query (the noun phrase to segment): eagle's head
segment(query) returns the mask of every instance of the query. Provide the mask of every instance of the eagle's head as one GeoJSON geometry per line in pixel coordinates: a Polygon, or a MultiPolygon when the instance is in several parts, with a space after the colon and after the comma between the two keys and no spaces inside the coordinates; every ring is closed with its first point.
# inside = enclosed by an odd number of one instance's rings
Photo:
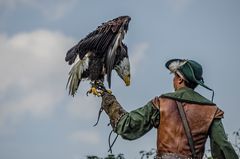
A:
{"type": "Polygon", "coordinates": [[[115,67],[114,68],[117,73],[121,79],[125,82],[126,86],[129,86],[130,84],[130,76],[131,78],[130,71],[130,64],[127,52],[127,47],[124,43],[122,46],[122,47],[117,50],[118,52],[119,50],[119,54],[117,55],[117,59],[118,59],[115,64],[115,67]]]}
{"type": "Polygon", "coordinates": [[[129,86],[130,84],[130,63],[128,58],[126,57],[124,57],[120,62],[119,64],[115,66],[115,69],[120,78],[125,82],[126,86],[129,86]]]}

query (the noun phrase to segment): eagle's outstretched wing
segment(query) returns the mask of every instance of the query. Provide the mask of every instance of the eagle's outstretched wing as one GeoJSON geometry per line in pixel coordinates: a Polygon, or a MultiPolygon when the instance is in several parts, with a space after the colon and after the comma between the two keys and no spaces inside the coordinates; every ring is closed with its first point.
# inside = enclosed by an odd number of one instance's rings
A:
{"type": "Polygon", "coordinates": [[[117,18],[116,18],[105,23],[104,23],[95,30],[87,35],[84,39],[80,40],[80,42],[68,51],[65,59],[70,65],[75,61],[77,54],[79,54],[81,60],[83,58],[88,51],[94,51],[101,55],[108,51],[109,45],[113,45],[113,42],[112,42],[117,34],[122,25],[122,19],[131,18],[127,16],[122,16],[117,18]]]}

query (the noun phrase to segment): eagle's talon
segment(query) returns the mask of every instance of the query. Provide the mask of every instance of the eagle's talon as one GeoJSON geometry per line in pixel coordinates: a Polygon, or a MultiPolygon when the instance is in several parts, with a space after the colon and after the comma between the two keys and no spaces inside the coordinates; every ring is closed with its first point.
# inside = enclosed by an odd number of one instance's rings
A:
{"type": "Polygon", "coordinates": [[[86,95],[89,96],[87,95],[92,94],[92,89],[91,89],[87,91],[86,95]]]}
{"type": "Polygon", "coordinates": [[[106,92],[110,94],[112,94],[112,92],[109,88],[109,90],[107,90],[102,82],[96,82],[96,84],[97,90],[101,91],[99,92],[101,95],[102,96],[104,92],[106,92]]]}
{"type": "Polygon", "coordinates": [[[86,92],[87,96],[90,94],[92,94],[99,97],[102,96],[103,92],[104,91],[100,90],[94,86],[92,86],[88,92],[87,90],[87,94],[86,92]]]}
{"type": "Polygon", "coordinates": [[[112,91],[110,89],[105,91],[108,92],[106,93],[112,94],[112,91]]]}

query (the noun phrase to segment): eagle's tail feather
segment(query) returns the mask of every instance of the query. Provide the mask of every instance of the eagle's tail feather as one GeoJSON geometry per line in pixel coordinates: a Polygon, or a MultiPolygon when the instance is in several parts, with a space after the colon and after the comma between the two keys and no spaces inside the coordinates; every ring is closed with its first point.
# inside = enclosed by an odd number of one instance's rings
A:
{"type": "Polygon", "coordinates": [[[66,87],[68,87],[69,91],[69,95],[75,96],[73,95],[75,95],[81,81],[82,77],[82,73],[87,70],[88,66],[89,59],[87,58],[89,57],[85,57],[81,60],[79,59],[73,66],[70,71],[69,74],[69,76],[66,87]]]}

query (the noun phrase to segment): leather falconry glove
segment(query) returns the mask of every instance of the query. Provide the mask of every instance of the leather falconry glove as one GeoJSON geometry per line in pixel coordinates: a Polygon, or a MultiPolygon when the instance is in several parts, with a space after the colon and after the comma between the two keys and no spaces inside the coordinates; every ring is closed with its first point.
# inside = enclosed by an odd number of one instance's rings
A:
{"type": "Polygon", "coordinates": [[[106,112],[110,119],[110,123],[113,128],[114,131],[118,123],[122,116],[126,114],[127,113],[122,107],[116,99],[117,98],[113,95],[107,92],[104,92],[102,95],[102,103],[101,105],[105,112],[106,112]]]}

